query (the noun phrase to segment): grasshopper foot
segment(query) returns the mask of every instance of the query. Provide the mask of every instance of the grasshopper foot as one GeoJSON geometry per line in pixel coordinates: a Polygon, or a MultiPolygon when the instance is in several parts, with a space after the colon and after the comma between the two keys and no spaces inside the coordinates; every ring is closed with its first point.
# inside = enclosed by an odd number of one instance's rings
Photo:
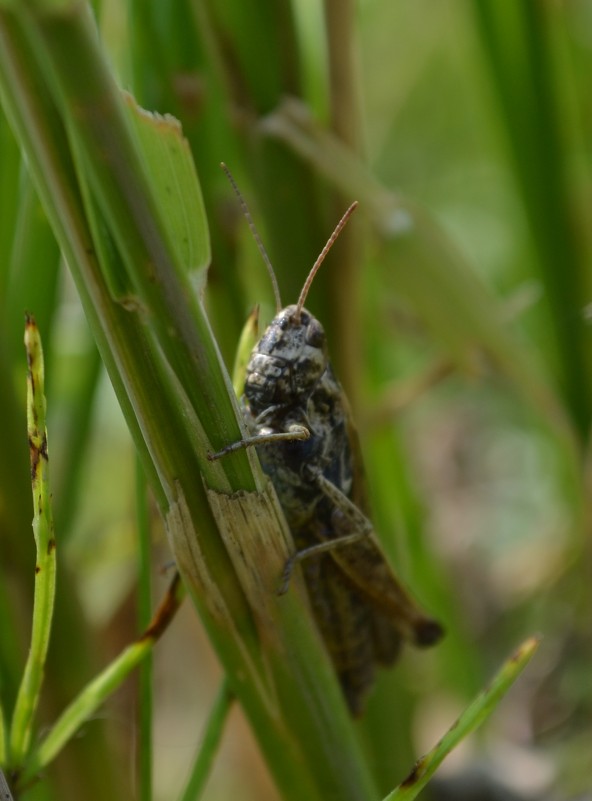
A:
{"type": "Polygon", "coordinates": [[[278,596],[282,596],[288,591],[296,560],[296,554],[286,561],[282,574],[280,584],[276,593],[278,596]]]}

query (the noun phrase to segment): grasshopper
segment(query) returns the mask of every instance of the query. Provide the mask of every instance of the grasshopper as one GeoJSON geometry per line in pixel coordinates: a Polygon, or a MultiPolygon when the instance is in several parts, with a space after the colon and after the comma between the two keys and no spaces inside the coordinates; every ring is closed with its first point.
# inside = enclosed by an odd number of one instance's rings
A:
{"type": "Polygon", "coordinates": [[[439,623],[424,614],[404,588],[385,559],[368,516],[360,447],[345,394],[332,369],[323,326],[304,306],[314,276],[357,204],[353,203],[341,219],[308,275],[296,304],[283,308],[272,266],[254,226],[248,208],[227,168],[223,164],[272,278],[278,312],[252,351],[247,368],[242,405],[250,436],[209,456],[212,460],[243,447],[255,446],[263,469],[273,483],[297,548],[285,565],[278,594],[286,592],[295,566],[301,564],[314,615],[352,714],[358,717],[363,711],[365,695],[373,684],[377,665],[389,666],[397,659],[403,639],[421,647],[435,644],[444,633],[439,623]]]}

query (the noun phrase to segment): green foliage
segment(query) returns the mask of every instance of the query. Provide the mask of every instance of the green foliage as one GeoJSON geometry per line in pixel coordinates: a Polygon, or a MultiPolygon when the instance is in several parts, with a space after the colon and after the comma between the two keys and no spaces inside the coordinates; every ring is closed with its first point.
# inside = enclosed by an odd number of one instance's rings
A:
{"type": "MultiPolygon", "coordinates": [[[[589,183],[587,98],[592,24],[586,4],[383,1],[358,5],[325,0],[324,16],[308,2],[94,3],[99,35],[87,4],[70,0],[0,1],[0,375],[0,699],[0,758],[28,779],[45,769],[25,798],[130,798],[129,764],[135,760],[131,720],[134,688],[112,693],[153,644],[137,637],[151,619],[149,545],[154,539],[154,594],[169,596],[157,570],[170,558],[157,519],[142,520],[141,622],[128,610],[137,566],[130,442],[102,376],[107,372],[157,510],[168,525],[169,546],[226,676],[192,770],[188,756],[220,680],[190,621],[178,621],[155,656],[154,722],[150,723],[150,668],[142,681],[139,750],[140,798],[189,797],[204,785],[232,694],[238,697],[279,792],[284,798],[379,797],[391,792],[521,640],[538,630],[543,636],[539,654],[467,759],[488,765],[522,731],[521,752],[545,765],[558,797],[590,789],[585,751],[590,730],[590,581],[589,439],[591,403],[589,183]],[[325,324],[337,372],[345,385],[360,428],[377,531],[400,574],[447,629],[447,640],[431,653],[405,653],[401,665],[381,677],[363,722],[350,724],[297,583],[280,602],[272,590],[288,546],[253,455],[242,451],[212,465],[206,454],[240,438],[241,424],[229,377],[243,325],[257,303],[263,325],[273,312],[272,288],[220,166],[221,160],[230,166],[249,204],[277,273],[284,303],[295,302],[305,276],[344,209],[356,198],[361,207],[317,278],[306,304],[325,324]],[[22,332],[25,311],[34,314],[44,339],[58,565],[54,624],[39,708],[33,718],[39,684],[17,702],[33,617],[33,555],[22,332]],[[180,689],[170,711],[159,694],[158,675],[180,689]],[[105,702],[107,719],[86,724],[80,737],[68,739],[105,702]]],[[[214,776],[202,797],[269,797],[250,759],[244,780],[234,768],[214,776]]],[[[234,371],[240,384],[245,345],[234,371]]]]}

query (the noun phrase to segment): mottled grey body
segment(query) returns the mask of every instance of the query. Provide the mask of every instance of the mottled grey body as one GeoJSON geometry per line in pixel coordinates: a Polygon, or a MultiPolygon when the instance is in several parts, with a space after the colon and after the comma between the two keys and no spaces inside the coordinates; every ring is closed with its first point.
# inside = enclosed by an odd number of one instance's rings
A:
{"type": "Polygon", "coordinates": [[[244,403],[246,419],[253,436],[265,437],[305,427],[311,434],[306,440],[272,441],[256,446],[263,469],[273,482],[299,552],[316,545],[352,535],[357,540],[305,558],[302,565],[314,613],[353,714],[361,713],[365,693],[373,682],[376,664],[389,665],[396,659],[403,636],[419,645],[430,645],[441,637],[441,627],[421,612],[400,585],[385,560],[367,519],[359,448],[344,393],[330,366],[323,327],[308,311],[290,305],[277,314],[254,349],[247,368],[244,403]]]}

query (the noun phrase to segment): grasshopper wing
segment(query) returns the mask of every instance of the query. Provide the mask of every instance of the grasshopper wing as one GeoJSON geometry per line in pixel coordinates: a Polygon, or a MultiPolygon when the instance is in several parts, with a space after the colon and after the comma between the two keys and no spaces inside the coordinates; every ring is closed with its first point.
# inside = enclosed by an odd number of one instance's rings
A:
{"type": "MultiPolygon", "coordinates": [[[[347,576],[353,586],[383,617],[377,633],[377,645],[388,656],[388,622],[397,634],[419,646],[428,646],[436,643],[443,636],[443,630],[439,623],[425,615],[399,581],[381,549],[373,529],[368,535],[349,545],[331,550],[331,556],[347,576]]],[[[367,529],[372,529],[368,516],[368,505],[359,438],[348,405],[345,404],[347,434],[352,455],[353,479],[350,499],[361,513],[357,523],[367,529]]],[[[345,536],[353,532],[356,522],[336,504],[333,509],[331,522],[335,537],[345,536]]],[[[392,662],[394,657],[379,660],[382,664],[392,662]]],[[[395,656],[398,648],[392,649],[395,656]]]]}

